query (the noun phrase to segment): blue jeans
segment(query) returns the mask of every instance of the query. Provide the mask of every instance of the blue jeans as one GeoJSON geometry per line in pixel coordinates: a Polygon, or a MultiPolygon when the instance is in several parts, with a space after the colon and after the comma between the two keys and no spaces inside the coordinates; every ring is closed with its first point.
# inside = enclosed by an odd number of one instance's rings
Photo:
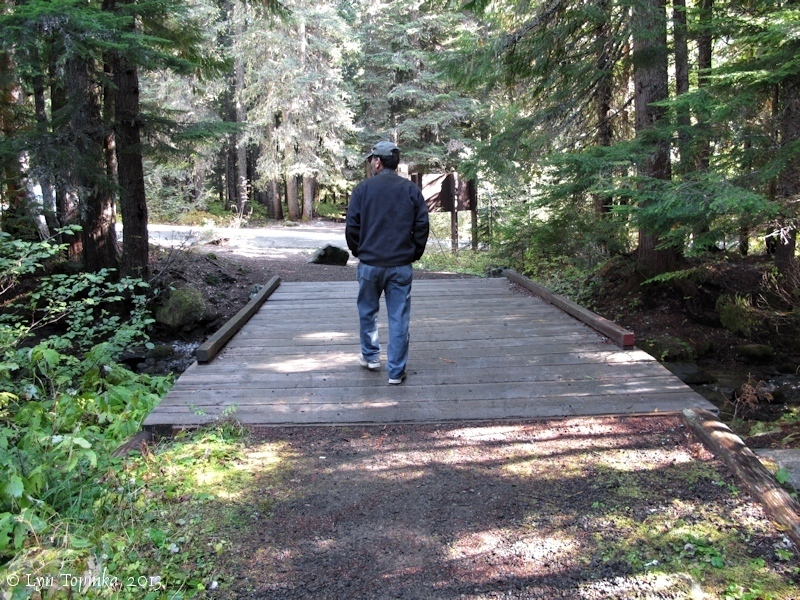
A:
{"type": "Polygon", "coordinates": [[[395,267],[379,267],[358,263],[357,276],[359,283],[359,289],[357,301],[360,323],[360,337],[362,353],[367,360],[379,361],[380,349],[377,320],[381,293],[385,294],[389,329],[389,339],[387,349],[387,369],[390,378],[398,378],[405,370],[408,357],[409,341],[409,329],[413,270],[411,264],[395,267]]]}

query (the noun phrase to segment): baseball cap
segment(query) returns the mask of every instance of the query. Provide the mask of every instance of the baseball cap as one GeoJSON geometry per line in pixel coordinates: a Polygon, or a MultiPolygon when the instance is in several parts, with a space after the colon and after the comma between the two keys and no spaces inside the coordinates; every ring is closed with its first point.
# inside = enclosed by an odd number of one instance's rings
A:
{"type": "Polygon", "coordinates": [[[381,141],[376,144],[373,147],[370,154],[365,158],[370,161],[373,156],[377,156],[386,158],[391,156],[394,151],[400,152],[398,146],[393,143],[389,141],[381,141]]]}

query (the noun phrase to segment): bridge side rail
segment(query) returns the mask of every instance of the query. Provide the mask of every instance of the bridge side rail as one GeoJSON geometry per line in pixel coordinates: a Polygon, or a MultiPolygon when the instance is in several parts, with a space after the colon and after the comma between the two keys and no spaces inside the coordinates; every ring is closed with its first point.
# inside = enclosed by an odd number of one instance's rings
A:
{"type": "Polygon", "coordinates": [[[242,309],[205,342],[198,347],[195,353],[198,364],[210,363],[233,336],[258,310],[261,306],[278,287],[281,281],[279,276],[274,276],[242,309]]]}
{"type": "Polygon", "coordinates": [[[509,280],[527,289],[551,304],[559,308],[610,339],[623,349],[632,349],[634,345],[634,333],[621,327],[610,321],[584,308],[562,296],[553,292],[511,269],[505,269],[502,274],[509,280]]]}

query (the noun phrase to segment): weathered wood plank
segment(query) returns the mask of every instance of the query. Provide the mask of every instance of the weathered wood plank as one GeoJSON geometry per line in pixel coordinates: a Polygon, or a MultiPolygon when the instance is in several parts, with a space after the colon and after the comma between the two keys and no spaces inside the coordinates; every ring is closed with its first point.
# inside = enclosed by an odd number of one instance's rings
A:
{"type": "Polygon", "coordinates": [[[682,411],[684,419],[706,446],[736,474],[748,490],[763,506],[776,522],[783,526],[785,532],[796,548],[800,550],[800,506],[766,469],[755,454],[745,445],[743,441],[713,414],[700,409],[693,408],[682,411]]]}
{"type": "Polygon", "coordinates": [[[632,414],[663,414],[680,412],[694,400],[685,396],[663,394],[645,399],[637,397],[589,397],[578,403],[565,403],[563,399],[548,399],[537,402],[513,402],[488,399],[483,402],[418,402],[407,404],[381,402],[324,404],[307,405],[298,410],[293,406],[275,405],[266,413],[260,404],[229,406],[204,406],[191,410],[186,406],[180,406],[174,411],[163,411],[148,418],[146,424],[153,427],[164,424],[199,425],[227,416],[247,424],[287,424],[425,422],[498,419],[540,418],[587,415],[632,414]]]}
{"type": "Polygon", "coordinates": [[[639,381],[625,382],[538,382],[534,385],[529,382],[502,382],[437,383],[427,382],[421,385],[411,385],[410,381],[402,386],[388,386],[383,378],[372,372],[374,384],[370,385],[366,382],[366,374],[348,384],[335,387],[317,387],[223,386],[216,383],[196,386],[187,384],[175,387],[162,402],[166,405],[183,400],[198,406],[223,404],[228,405],[256,402],[295,404],[302,403],[314,404],[323,403],[375,401],[439,401],[496,400],[557,398],[570,399],[626,395],[645,400],[650,394],[675,393],[691,396],[694,392],[678,380],[667,383],[653,380],[650,384],[643,384],[639,381]]]}
{"type": "Polygon", "coordinates": [[[243,308],[209,339],[198,347],[195,353],[198,362],[204,363],[212,360],[224,346],[258,310],[280,284],[280,278],[275,276],[253,297],[247,305],[243,308]]]}
{"type": "MultiPolygon", "coordinates": [[[[572,355],[566,354],[557,359],[548,354],[533,358],[522,355],[510,356],[485,356],[471,357],[454,360],[441,357],[422,359],[416,355],[409,361],[409,369],[422,377],[445,377],[452,372],[453,377],[485,380],[523,376],[531,382],[555,378],[566,380],[595,380],[636,377],[674,376],[664,367],[653,361],[615,364],[601,361],[569,361],[572,355]]],[[[360,368],[355,354],[350,353],[281,356],[272,361],[266,359],[259,362],[229,361],[215,360],[212,368],[205,367],[192,373],[192,381],[219,381],[222,377],[224,385],[233,381],[260,381],[291,373],[297,375],[292,379],[299,382],[322,377],[347,379],[353,377],[356,369],[360,368]]]]}
{"type": "MultiPolygon", "coordinates": [[[[478,367],[469,369],[452,364],[440,364],[434,368],[429,364],[409,364],[409,371],[414,377],[414,385],[429,385],[457,383],[537,383],[557,381],[579,386],[585,384],[600,387],[603,382],[621,380],[616,386],[641,385],[646,381],[652,381],[654,385],[666,386],[669,381],[682,387],[686,385],[660,365],[643,363],[638,365],[617,365],[613,368],[606,364],[560,365],[542,365],[533,369],[526,366],[478,367]]],[[[249,388],[318,387],[335,387],[351,385],[354,379],[374,382],[379,373],[362,371],[349,355],[345,360],[354,366],[348,369],[336,368],[336,362],[340,368],[343,361],[329,361],[304,358],[275,362],[257,369],[244,369],[234,363],[212,369],[201,368],[194,371],[184,381],[199,386],[217,385],[222,389],[233,387],[249,388]]],[[[176,381],[173,390],[186,383],[176,381]]]]}
{"type": "MultiPolygon", "coordinates": [[[[475,343],[418,342],[412,342],[412,360],[416,362],[432,361],[431,366],[441,362],[467,367],[472,363],[461,363],[462,359],[481,359],[485,365],[514,361],[527,360],[532,367],[541,364],[569,364],[602,363],[609,364],[642,362],[652,364],[654,359],[642,350],[613,352],[604,348],[606,344],[528,344],[521,340],[519,344],[509,344],[505,346],[503,356],[487,355],[486,346],[475,343]]],[[[221,361],[236,362],[246,369],[261,364],[270,364],[277,360],[291,360],[311,355],[337,356],[345,360],[349,357],[355,361],[358,356],[358,346],[354,343],[338,344],[332,343],[300,348],[282,349],[278,352],[271,346],[229,346],[222,351],[215,362],[221,361]]],[[[386,361],[385,351],[381,360],[386,361]]]]}
{"type": "Polygon", "coordinates": [[[593,328],[607,336],[623,348],[634,347],[634,334],[600,316],[549,290],[512,270],[507,270],[504,274],[511,280],[528,289],[564,311],[572,315],[593,328]]]}
{"type": "MultiPolygon", "coordinates": [[[[410,377],[403,386],[387,386],[385,367],[376,373],[360,368],[357,313],[355,307],[356,281],[319,285],[284,283],[230,341],[211,364],[193,364],[144,423],[149,427],[201,424],[232,412],[249,423],[295,423],[415,421],[560,416],[575,414],[641,414],[680,410],[688,406],[714,408],[649,356],[638,350],[623,351],[610,343],[608,339],[543,300],[519,293],[506,279],[487,280],[449,280],[445,286],[436,281],[415,282],[412,306],[410,377]]],[[[382,305],[378,326],[384,345],[387,334],[385,309],[382,305]]]]}

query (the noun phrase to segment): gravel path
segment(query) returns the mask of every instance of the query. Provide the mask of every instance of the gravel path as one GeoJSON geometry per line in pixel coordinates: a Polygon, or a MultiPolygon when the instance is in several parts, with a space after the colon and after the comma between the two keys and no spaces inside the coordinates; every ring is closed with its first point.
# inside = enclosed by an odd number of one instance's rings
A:
{"type": "MultiPolygon", "coordinates": [[[[712,550],[731,562],[764,561],[760,574],[789,582],[797,573],[797,561],[776,561],[775,550],[787,543],[756,504],[739,491],[736,483],[693,436],[678,417],[599,418],[517,423],[471,423],[409,426],[268,428],[254,430],[249,454],[255,470],[261,458],[278,451],[283,461],[279,485],[265,478],[245,505],[268,507],[265,515],[254,509],[251,523],[233,536],[230,569],[237,573],[233,588],[220,594],[230,598],[306,599],[492,598],[551,599],[716,598],[728,583],[708,561],[712,550]]],[[[793,598],[792,592],[769,597],[793,598]]]]}

